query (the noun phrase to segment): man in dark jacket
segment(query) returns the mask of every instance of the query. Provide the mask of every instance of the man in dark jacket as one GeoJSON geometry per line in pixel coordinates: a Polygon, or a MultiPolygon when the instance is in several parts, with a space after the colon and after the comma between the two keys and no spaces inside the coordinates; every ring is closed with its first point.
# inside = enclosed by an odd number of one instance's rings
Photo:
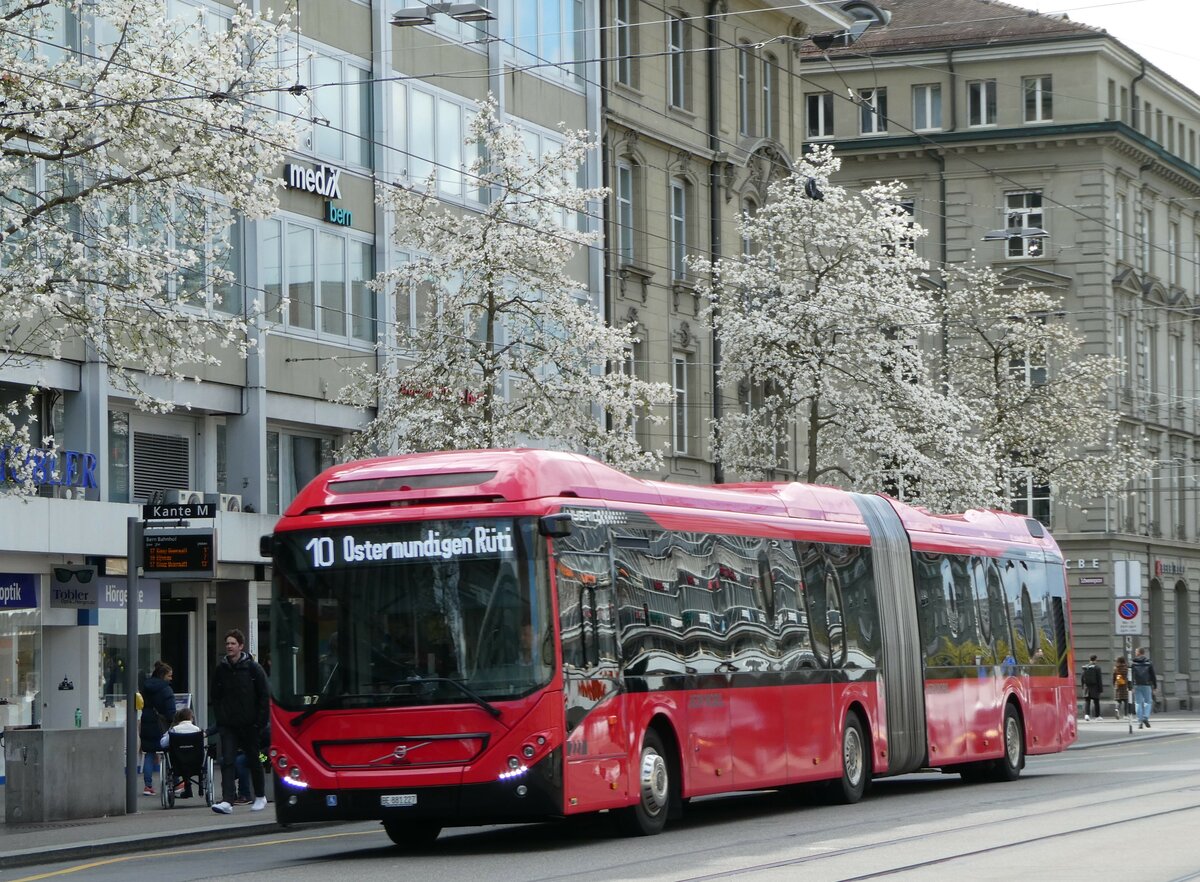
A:
{"type": "Polygon", "coordinates": [[[1139,728],[1150,728],[1149,719],[1153,704],[1153,693],[1157,686],[1157,680],[1155,670],[1148,656],[1144,647],[1139,647],[1135,653],[1135,657],[1130,667],[1130,675],[1134,688],[1134,695],[1135,711],[1139,720],[1139,728]]]}
{"type": "MultiPolygon", "coordinates": [[[[236,781],[235,760],[239,749],[249,759],[259,757],[260,734],[267,728],[269,720],[269,685],[263,668],[245,651],[244,633],[234,628],[225,635],[226,654],[213,673],[212,702],[220,739],[222,774],[222,801],[211,806],[214,812],[232,815],[236,781]]],[[[265,786],[262,764],[254,760],[250,764],[251,784],[255,798],[250,811],[261,811],[266,807],[265,786]]]]}
{"type": "Polygon", "coordinates": [[[1102,672],[1097,663],[1097,656],[1092,654],[1088,664],[1084,666],[1081,677],[1084,694],[1085,721],[1089,721],[1092,711],[1099,721],[1101,717],[1100,704],[1100,697],[1103,689],[1102,672]]]}

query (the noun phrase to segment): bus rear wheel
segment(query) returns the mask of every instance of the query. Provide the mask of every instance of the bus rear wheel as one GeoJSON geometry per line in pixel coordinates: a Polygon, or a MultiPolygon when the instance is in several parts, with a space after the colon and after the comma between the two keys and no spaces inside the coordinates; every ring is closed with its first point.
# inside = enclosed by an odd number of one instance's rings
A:
{"type": "Polygon", "coordinates": [[[862,723],[857,714],[852,712],[848,714],[845,720],[842,736],[842,774],[840,780],[832,782],[830,796],[834,802],[842,804],[853,804],[859,802],[865,793],[870,777],[870,755],[868,751],[862,723]]]}
{"type": "Polygon", "coordinates": [[[621,832],[627,835],[642,836],[659,834],[665,826],[671,804],[678,786],[671,773],[671,767],[660,736],[652,728],[645,733],[638,766],[635,770],[639,794],[638,803],[623,810],[619,816],[621,832]]]}
{"type": "Polygon", "coordinates": [[[390,819],[381,821],[386,833],[395,846],[408,850],[418,849],[430,846],[438,837],[441,831],[441,826],[430,822],[412,821],[401,819],[390,819]]]}
{"type": "Polygon", "coordinates": [[[1004,755],[994,762],[992,778],[997,781],[1013,781],[1018,778],[1024,765],[1025,753],[1024,740],[1020,716],[1012,704],[1006,705],[1003,725],[1004,741],[1004,755]]]}

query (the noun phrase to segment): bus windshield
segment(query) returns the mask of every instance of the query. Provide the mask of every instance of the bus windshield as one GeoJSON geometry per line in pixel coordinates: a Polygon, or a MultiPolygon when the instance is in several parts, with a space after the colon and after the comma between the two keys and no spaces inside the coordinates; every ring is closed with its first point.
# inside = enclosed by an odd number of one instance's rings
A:
{"type": "Polygon", "coordinates": [[[273,697],[283,708],[292,710],[428,705],[473,702],[489,708],[488,702],[521,697],[550,682],[553,659],[546,557],[533,518],[413,521],[277,533],[274,539],[274,574],[271,621],[273,697]]]}

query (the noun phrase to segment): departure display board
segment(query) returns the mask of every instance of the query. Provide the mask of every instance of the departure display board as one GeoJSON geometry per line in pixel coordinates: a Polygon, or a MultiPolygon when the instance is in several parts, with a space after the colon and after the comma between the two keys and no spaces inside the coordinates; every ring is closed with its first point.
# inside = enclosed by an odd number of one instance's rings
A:
{"type": "Polygon", "coordinates": [[[216,555],[216,538],[214,529],[180,529],[167,531],[145,531],[143,546],[143,572],[148,575],[154,575],[164,579],[184,577],[210,577],[215,575],[216,555]]]}

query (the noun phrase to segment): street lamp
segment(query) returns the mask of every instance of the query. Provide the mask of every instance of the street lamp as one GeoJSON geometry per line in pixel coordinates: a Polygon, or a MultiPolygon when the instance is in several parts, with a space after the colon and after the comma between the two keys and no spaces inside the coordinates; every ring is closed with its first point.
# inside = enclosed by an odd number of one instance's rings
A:
{"type": "Polygon", "coordinates": [[[434,23],[433,15],[438,14],[446,15],[460,22],[477,22],[494,20],[495,17],[491,11],[479,3],[429,3],[418,6],[402,8],[393,15],[390,24],[400,27],[430,25],[434,23]]]}

